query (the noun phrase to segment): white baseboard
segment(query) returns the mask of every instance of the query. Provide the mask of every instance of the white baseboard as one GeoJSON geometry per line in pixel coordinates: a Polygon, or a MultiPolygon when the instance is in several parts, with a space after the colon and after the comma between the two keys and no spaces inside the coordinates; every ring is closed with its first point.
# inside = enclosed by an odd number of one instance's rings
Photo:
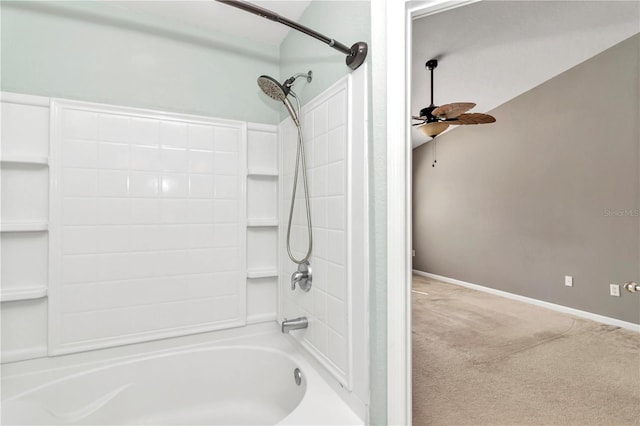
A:
{"type": "Polygon", "coordinates": [[[602,323],[619,327],[640,333],[640,325],[600,315],[593,313],[572,308],[539,300],[507,292],[475,284],[413,269],[414,274],[456,285],[519,301],[546,308],[551,310],[568,314],[582,318],[602,323]]]}

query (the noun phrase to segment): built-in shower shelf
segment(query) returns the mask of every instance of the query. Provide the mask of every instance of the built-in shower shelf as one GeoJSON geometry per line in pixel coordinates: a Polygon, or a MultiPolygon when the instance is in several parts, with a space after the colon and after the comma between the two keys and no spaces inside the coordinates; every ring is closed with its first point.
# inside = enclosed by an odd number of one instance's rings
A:
{"type": "Polygon", "coordinates": [[[255,269],[251,270],[251,269],[247,271],[247,278],[258,278],[277,277],[278,273],[277,269],[273,268],[274,269],[255,269]]]}
{"type": "Polygon", "coordinates": [[[43,298],[47,296],[48,292],[47,286],[43,285],[38,286],[34,286],[19,288],[0,289],[0,302],[5,302],[27,300],[38,299],[43,298]]]}
{"type": "Polygon", "coordinates": [[[265,177],[278,177],[279,173],[277,170],[269,169],[261,169],[256,168],[252,169],[249,169],[247,174],[248,176],[265,177]]]}
{"type": "Polygon", "coordinates": [[[48,157],[42,156],[29,155],[25,155],[5,154],[0,159],[0,163],[4,164],[27,165],[34,165],[43,167],[48,166],[49,162],[48,157]]]}
{"type": "Polygon", "coordinates": [[[0,223],[0,232],[40,232],[48,230],[48,221],[8,221],[0,223]]]}
{"type": "Polygon", "coordinates": [[[270,219],[248,219],[247,224],[248,227],[277,227],[279,223],[278,224],[278,219],[274,218],[270,219]]]}

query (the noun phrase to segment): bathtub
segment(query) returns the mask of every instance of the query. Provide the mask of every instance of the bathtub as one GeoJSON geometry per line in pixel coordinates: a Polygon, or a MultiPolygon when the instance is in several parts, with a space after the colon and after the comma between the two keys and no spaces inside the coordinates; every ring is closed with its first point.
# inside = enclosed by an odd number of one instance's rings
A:
{"type": "Polygon", "coordinates": [[[59,425],[63,424],[104,425],[305,425],[355,425],[363,423],[314,368],[290,337],[282,335],[274,323],[246,327],[235,332],[230,330],[69,355],[7,364],[2,366],[2,405],[1,423],[8,425],[59,425]]]}

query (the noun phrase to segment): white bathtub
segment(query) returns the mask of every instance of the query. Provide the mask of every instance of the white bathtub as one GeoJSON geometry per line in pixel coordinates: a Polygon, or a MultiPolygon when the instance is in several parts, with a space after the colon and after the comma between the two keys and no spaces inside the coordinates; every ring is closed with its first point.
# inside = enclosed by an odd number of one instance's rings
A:
{"type": "Polygon", "coordinates": [[[151,425],[243,425],[362,424],[362,422],[305,359],[292,341],[278,332],[274,324],[248,327],[240,333],[249,335],[234,338],[232,330],[65,356],[7,364],[2,367],[2,408],[1,421],[3,425],[56,425],[63,424],[106,425],[142,424],[151,425]],[[296,367],[302,372],[302,381],[299,386],[293,377],[296,367]]]}

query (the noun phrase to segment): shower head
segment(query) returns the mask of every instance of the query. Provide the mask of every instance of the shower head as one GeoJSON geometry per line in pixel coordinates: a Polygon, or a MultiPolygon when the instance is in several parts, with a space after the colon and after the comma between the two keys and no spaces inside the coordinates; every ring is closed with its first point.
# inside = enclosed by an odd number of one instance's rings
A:
{"type": "Polygon", "coordinates": [[[312,71],[310,71],[306,74],[299,73],[286,80],[284,84],[280,84],[277,80],[269,76],[263,75],[258,78],[257,82],[260,88],[266,95],[275,100],[282,101],[290,114],[292,119],[297,126],[300,126],[299,120],[297,115],[287,96],[291,93],[295,98],[295,94],[291,91],[291,87],[297,78],[302,77],[306,78],[307,82],[311,82],[312,78],[312,71]]]}
{"type": "Polygon", "coordinates": [[[263,75],[258,78],[257,82],[261,90],[268,96],[275,100],[284,101],[290,91],[290,87],[286,87],[282,85],[276,80],[269,76],[263,75]]]}

